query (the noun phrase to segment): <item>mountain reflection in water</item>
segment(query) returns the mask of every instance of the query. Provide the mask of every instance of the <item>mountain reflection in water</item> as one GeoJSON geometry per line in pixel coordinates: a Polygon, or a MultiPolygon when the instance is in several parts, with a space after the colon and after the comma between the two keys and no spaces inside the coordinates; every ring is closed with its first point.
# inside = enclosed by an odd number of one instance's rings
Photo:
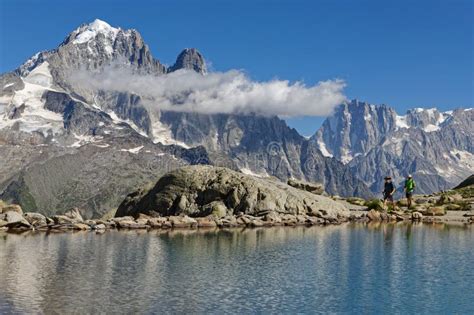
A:
{"type": "Polygon", "coordinates": [[[299,312],[303,313],[326,312],[399,312],[404,313],[429,312],[474,313],[472,301],[474,297],[473,248],[474,230],[471,226],[423,225],[402,224],[347,224],[342,226],[213,230],[136,231],[109,231],[103,234],[85,232],[58,234],[33,233],[17,234],[0,234],[0,313],[16,312],[25,313],[130,313],[141,312],[180,313],[184,312],[203,313],[299,312]]]}

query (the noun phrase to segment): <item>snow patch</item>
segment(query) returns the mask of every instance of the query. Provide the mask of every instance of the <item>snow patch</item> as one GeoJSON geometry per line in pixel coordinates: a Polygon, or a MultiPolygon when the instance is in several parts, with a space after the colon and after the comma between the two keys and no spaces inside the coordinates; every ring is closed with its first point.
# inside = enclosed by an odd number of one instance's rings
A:
{"type": "Polygon", "coordinates": [[[99,137],[95,137],[90,135],[81,135],[73,134],[77,141],[76,141],[68,147],[70,147],[77,148],[87,144],[97,142],[102,140],[102,137],[98,136],[99,137]]]}
{"type": "MultiPolygon", "coordinates": [[[[440,127],[446,120],[452,116],[452,111],[449,112],[451,113],[446,112],[442,113],[439,114],[435,124],[429,124],[427,125],[422,129],[426,132],[430,132],[437,131],[441,129],[440,127]]],[[[431,111],[433,114],[434,116],[434,109],[431,109],[427,111],[431,111]]]]}
{"type": "Polygon", "coordinates": [[[94,144],[96,147],[105,148],[109,147],[111,145],[107,144],[94,144]]]}
{"type": "Polygon", "coordinates": [[[353,158],[353,157],[350,151],[345,148],[342,149],[341,159],[340,159],[343,164],[348,164],[353,158]]]}
{"type": "Polygon", "coordinates": [[[129,152],[133,154],[138,154],[139,152],[144,146],[140,146],[135,148],[129,149],[122,149],[119,151],[125,152],[129,152]]]}
{"type": "Polygon", "coordinates": [[[410,128],[409,127],[407,123],[407,117],[405,114],[404,116],[396,115],[395,120],[396,129],[406,128],[410,128]]]}
{"type": "Polygon", "coordinates": [[[171,131],[169,128],[159,121],[159,119],[155,119],[157,120],[152,124],[152,135],[153,139],[152,139],[154,143],[161,143],[165,145],[178,145],[185,148],[189,149],[190,147],[183,142],[175,140],[172,136],[171,131]]]}
{"type": "Polygon", "coordinates": [[[75,44],[82,44],[87,42],[96,37],[100,33],[104,34],[108,38],[115,40],[116,36],[119,31],[119,29],[111,27],[107,22],[97,19],[95,21],[85,26],[83,26],[77,29],[78,33],[72,43],[75,44]]]}
{"type": "Polygon", "coordinates": [[[264,174],[259,174],[254,172],[248,168],[244,167],[245,168],[240,168],[240,171],[244,174],[253,176],[262,178],[263,177],[267,177],[268,175],[269,174],[262,175],[264,174]]]}
{"type": "Polygon", "coordinates": [[[456,160],[460,165],[461,166],[467,168],[473,172],[474,170],[474,154],[471,153],[467,151],[459,150],[455,149],[450,151],[450,153],[456,160]]]}
{"type": "Polygon", "coordinates": [[[426,109],[425,112],[427,112],[429,117],[432,118],[430,117],[434,117],[437,110],[436,108],[429,108],[431,109],[426,109]]]}
{"type": "MultiPolygon", "coordinates": [[[[219,140],[219,134],[217,130],[216,130],[213,136],[212,137],[212,141],[214,149],[216,149],[217,150],[219,146],[218,142],[219,140]]],[[[241,143],[237,144],[240,145],[240,144],[241,143]]]]}
{"type": "Polygon", "coordinates": [[[422,129],[426,132],[432,132],[440,130],[440,129],[439,125],[429,124],[427,125],[422,129]]]}
{"type": "Polygon", "coordinates": [[[319,150],[321,151],[322,155],[326,157],[331,157],[332,159],[333,155],[327,150],[326,144],[323,141],[319,140],[317,142],[319,150]]]}
{"type": "Polygon", "coordinates": [[[37,85],[47,88],[51,88],[52,84],[52,76],[49,69],[49,63],[47,62],[43,62],[43,63],[36,67],[24,78],[24,82],[26,82],[37,85]]]}
{"type": "Polygon", "coordinates": [[[52,76],[49,70],[49,66],[48,62],[43,62],[30,72],[22,80],[24,84],[24,88],[15,92],[9,101],[5,102],[0,111],[0,129],[11,127],[15,124],[18,124],[20,131],[29,132],[37,131],[46,136],[51,133],[55,134],[60,133],[63,129],[63,118],[61,114],[50,111],[44,108],[44,101],[42,97],[45,91],[49,90],[54,91],[52,88],[52,76]],[[24,104],[24,110],[18,118],[12,119],[8,119],[6,108],[9,106],[18,108],[24,104]]]}
{"type": "Polygon", "coordinates": [[[5,89],[9,87],[14,85],[16,83],[8,83],[4,85],[3,89],[5,89]]]}
{"type": "MultiPolygon", "coordinates": [[[[109,111],[105,113],[107,113],[115,124],[119,124],[124,123],[128,125],[138,133],[143,136],[146,137],[148,137],[148,135],[136,125],[133,121],[126,119],[122,119],[118,117],[116,113],[112,111],[109,111]]],[[[116,127],[116,129],[121,129],[120,127],[116,127]]]]}

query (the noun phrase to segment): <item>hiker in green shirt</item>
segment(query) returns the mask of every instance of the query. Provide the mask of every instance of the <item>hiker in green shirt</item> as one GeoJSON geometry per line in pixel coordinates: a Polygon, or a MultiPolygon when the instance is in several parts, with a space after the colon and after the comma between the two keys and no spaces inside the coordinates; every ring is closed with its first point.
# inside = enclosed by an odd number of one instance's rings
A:
{"type": "Polygon", "coordinates": [[[408,176],[405,182],[404,189],[406,194],[408,210],[409,208],[410,210],[412,202],[412,198],[415,187],[415,183],[412,177],[412,175],[408,175],[408,176]]]}

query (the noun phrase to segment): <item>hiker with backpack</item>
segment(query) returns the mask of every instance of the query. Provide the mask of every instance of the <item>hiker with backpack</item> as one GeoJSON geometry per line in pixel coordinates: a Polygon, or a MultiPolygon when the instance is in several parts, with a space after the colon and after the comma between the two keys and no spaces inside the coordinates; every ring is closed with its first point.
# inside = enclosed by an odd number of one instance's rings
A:
{"type": "Polygon", "coordinates": [[[412,198],[415,187],[415,183],[412,177],[412,175],[408,175],[405,181],[404,189],[406,194],[407,202],[408,209],[410,209],[412,204],[412,198]]]}
{"type": "Polygon", "coordinates": [[[389,203],[392,205],[392,209],[396,208],[395,207],[393,197],[394,191],[395,193],[395,188],[393,184],[390,176],[388,176],[384,178],[384,180],[383,201],[384,208],[387,212],[387,203],[389,203]]]}

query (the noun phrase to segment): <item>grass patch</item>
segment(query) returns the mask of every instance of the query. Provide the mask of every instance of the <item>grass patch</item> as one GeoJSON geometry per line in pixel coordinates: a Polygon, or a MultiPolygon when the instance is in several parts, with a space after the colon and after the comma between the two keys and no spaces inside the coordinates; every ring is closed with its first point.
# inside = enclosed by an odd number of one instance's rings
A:
{"type": "Polygon", "coordinates": [[[383,204],[381,200],[377,199],[371,199],[365,203],[365,206],[370,210],[383,211],[383,204]]]}

